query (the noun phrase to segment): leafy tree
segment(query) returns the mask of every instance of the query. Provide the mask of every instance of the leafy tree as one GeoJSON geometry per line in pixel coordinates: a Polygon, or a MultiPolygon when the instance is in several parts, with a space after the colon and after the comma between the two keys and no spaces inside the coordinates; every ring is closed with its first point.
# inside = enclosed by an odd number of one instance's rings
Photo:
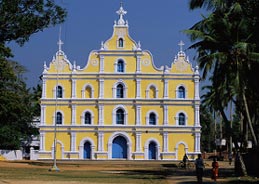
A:
{"type": "Polygon", "coordinates": [[[255,147],[257,144],[257,139],[254,130],[254,126],[251,124],[258,124],[256,112],[258,112],[258,105],[254,105],[259,101],[258,95],[258,91],[254,93],[258,88],[254,83],[254,79],[259,77],[257,72],[252,73],[253,69],[258,67],[258,62],[259,58],[257,41],[253,40],[256,36],[255,27],[258,27],[259,23],[258,16],[255,12],[259,6],[259,1],[243,1],[231,0],[227,1],[219,0],[212,1],[202,0],[190,0],[190,8],[204,7],[212,11],[209,15],[189,29],[185,32],[189,34],[192,41],[197,41],[189,48],[195,48],[198,52],[198,60],[200,67],[203,71],[203,78],[207,77],[208,72],[212,74],[210,79],[211,83],[211,90],[206,97],[210,102],[208,104],[216,110],[220,112],[224,121],[229,128],[229,121],[226,114],[225,109],[231,101],[237,106],[237,110],[242,113],[249,126],[255,147]],[[254,113],[253,109],[257,109],[254,113]],[[249,4],[251,2],[253,6],[249,4]]]}
{"type": "Polygon", "coordinates": [[[45,28],[59,24],[63,22],[66,16],[66,11],[61,7],[55,4],[54,0],[0,0],[0,14],[1,12],[0,21],[0,57],[5,58],[3,57],[8,57],[12,56],[11,51],[6,45],[7,42],[14,41],[18,43],[21,47],[25,42],[29,40],[30,36],[35,33],[41,31],[45,28]]]}
{"type": "Polygon", "coordinates": [[[22,77],[22,72],[26,70],[16,62],[11,61],[1,60],[0,63],[0,149],[18,149],[20,146],[20,142],[23,137],[27,137],[29,135],[36,134],[37,130],[33,127],[31,123],[33,117],[32,104],[32,98],[30,93],[28,89],[26,89],[26,85],[22,77]]]}
{"type": "Polygon", "coordinates": [[[64,22],[67,13],[65,9],[55,3],[54,0],[0,0],[0,80],[0,149],[18,149],[20,146],[20,141],[30,135],[37,134],[37,130],[31,124],[34,115],[40,115],[39,100],[40,85],[33,89],[33,95],[31,94],[29,89],[27,89],[22,75],[25,71],[25,68],[17,63],[6,59],[13,56],[11,50],[7,45],[8,42],[14,41],[21,46],[27,41],[28,41],[31,35],[51,26],[64,22]]]}

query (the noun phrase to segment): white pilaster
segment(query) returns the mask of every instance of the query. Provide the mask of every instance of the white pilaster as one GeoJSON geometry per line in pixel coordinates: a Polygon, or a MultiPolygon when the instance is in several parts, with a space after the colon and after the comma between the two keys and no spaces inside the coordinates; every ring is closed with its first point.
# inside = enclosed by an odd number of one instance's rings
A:
{"type": "Polygon", "coordinates": [[[104,79],[99,79],[99,98],[103,98],[104,96],[104,79]]]}
{"type": "Polygon", "coordinates": [[[76,98],[76,80],[74,79],[72,79],[72,98],[76,98]]]}
{"type": "Polygon", "coordinates": [[[137,83],[136,90],[136,98],[141,98],[141,79],[136,79],[136,85],[137,83]]]}
{"type": "Polygon", "coordinates": [[[104,56],[102,55],[100,55],[100,73],[103,73],[104,71],[104,56]]]}
{"type": "Polygon", "coordinates": [[[164,98],[167,99],[168,97],[168,79],[164,79],[164,98]]]}
{"type": "Polygon", "coordinates": [[[200,99],[199,92],[199,82],[200,78],[198,69],[198,65],[197,67],[196,65],[194,78],[195,86],[195,100],[199,100],[200,99]]]}
{"type": "Polygon", "coordinates": [[[195,133],[195,152],[200,152],[200,133],[195,133]]]}
{"type": "Polygon", "coordinates": [[[46,106],[45,105],[41,105],[41,120],[40,124],[43,125],[45,125],[46,121],[45,123],[46,117],[46,111],[45,113],[46,109],[46,106]]]}
{"type": "Polygon", "coordinates": [[[195,104],[195,126],[200,126],[200,114],[199,110],[200,110],[199,104],[195,104]]]}
{"type": "Polygon", "coordinates": [[[136,105],[136,125],[140,125],[141,123],[141,106],[140,105],[136,105]]]}
{"type": "Polygon", "coordinates": [[[46,80],[47,79],[43,78],[42,89],[42,97],[43,99],[46,98],[46,80]]]}
{"type": "Polygon", "coordinates": [[[71,138],[71,148],[70,148],[72,152],[76,151],[76,133],[75,132],[71,132],[71,136],[70,134],[71,138]]]}
{"type": "Polygon", "coordinates": [[[98,109],[99,113],[98,111],[99,114],[98,118],[99,116],[99,122],[98,120],[99,123],[97,124],[102,125],[104,124],[103,119],[104,112],[103,111],[103,107],[105,106],[102,105],[97,106],[100,107],[98,109]]]}
{"type": "Polygon", "coordinates": [[[136,132],[136,152],[141,152],[141,132],[136,132]]]}
{"type": "Polygon", "coordinates": [[[74,104],[72,104],[72,120],[71,118],[72,125],[75,125],[76,123],[76,105],[74,104]]]}
{"type": "Polygon", "coordinates": [[[168,132],[164,132],[163,135],[163,152],[168,152],[168,132]]]}
{"type": "Polygon", "coordinates": [[[102,132],[98,132],[98,151],[102,152],[103,150],[104,152],[104,133],[102,132]]]}
{"type": "Polygon", "coordinates": [[[141,57],[139,56],[136,57],[137,61],[137,68],[136,72],[139,73],[141,72],[141,57]]]}
{"type": "Polygon", "coordinates": [[[45,151],[45,132],[40,132],[40,151],[45,151]]]}
{"type": "Polygon", "coordinates": [[[164,112],[164,125],[168,125],[168,106],[166,105],[163,106],[164,112]]]}

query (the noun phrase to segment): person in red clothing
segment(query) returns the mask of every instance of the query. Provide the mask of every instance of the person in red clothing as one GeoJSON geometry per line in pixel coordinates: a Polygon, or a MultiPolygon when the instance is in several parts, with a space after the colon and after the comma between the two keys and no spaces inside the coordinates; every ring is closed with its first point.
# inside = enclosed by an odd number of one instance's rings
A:
{"type": "Polygon", "coordinates": [[[212,178],[216,183],[216,181],[218,177],[218,171],[219,165],[216,159],[217,158],[214,158],[212,164],[212,178]]]}

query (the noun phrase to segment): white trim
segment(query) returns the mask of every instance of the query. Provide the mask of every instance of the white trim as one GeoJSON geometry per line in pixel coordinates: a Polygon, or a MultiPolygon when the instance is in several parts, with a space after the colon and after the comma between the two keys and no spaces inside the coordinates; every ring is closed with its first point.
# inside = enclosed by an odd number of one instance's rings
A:
{"type": "Polygon", "coordinates": [[[125,48],[125,40],[124,36],[118,36],[117,40],[116,41],[117,45],[117,49],[121,49],[125,48]],[[122,47],[118,46],[120,45],[119,42],[119,41],[121,38],[123,42],[121,43],[123,43],[122,47]]]}
{"type": "Polygon", "coordinates": [[[76,82],[77,80],[76,79],[72,79],[72,98],[76,98],[76,90],[77,92],[76,87],[76,82]]]}
{"type": "Polygon", "coordinates": [[[55,84],[53,91],[52,89],[53,93],[53,98],[61,99],[65,98],[65,89],[63,85],[59,84],[57,84],[56,86],[55,84]],[[59,85],[62,89],[62,98],[58,98],[56,95],[56,89],[59,85]]]}
{"type": "Polygon", "coordinates": [[[175,146],[176,160],[182,159],[183,158],[178,158],[179,154],[178,156],[179,145],[182,144],[184,145],[184,150],[187,155],[188,155],[188,144],[183,141],[178,141],[180,142],[177,142],[175,146]]]}

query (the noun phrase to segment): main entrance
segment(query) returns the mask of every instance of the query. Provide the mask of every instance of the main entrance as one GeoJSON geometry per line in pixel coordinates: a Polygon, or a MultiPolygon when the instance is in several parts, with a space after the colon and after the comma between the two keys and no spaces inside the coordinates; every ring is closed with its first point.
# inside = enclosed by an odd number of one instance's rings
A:
{"type": "Polygon", "coordinates": [[[125,138],[121,136],[119,136],[115,138],[112,143],[112,158],[123,159],[127,159],[127,142],[125,138]]]}

